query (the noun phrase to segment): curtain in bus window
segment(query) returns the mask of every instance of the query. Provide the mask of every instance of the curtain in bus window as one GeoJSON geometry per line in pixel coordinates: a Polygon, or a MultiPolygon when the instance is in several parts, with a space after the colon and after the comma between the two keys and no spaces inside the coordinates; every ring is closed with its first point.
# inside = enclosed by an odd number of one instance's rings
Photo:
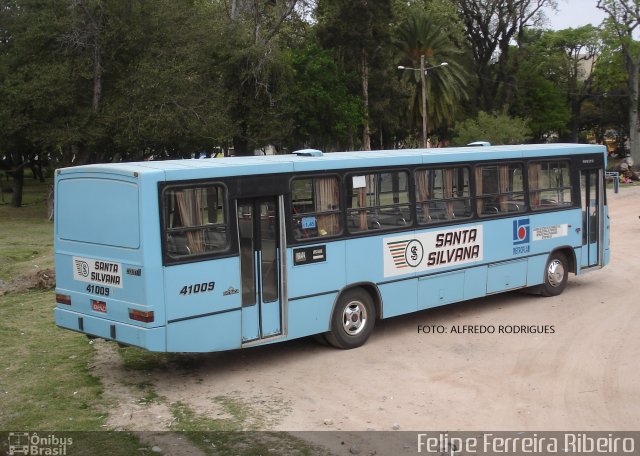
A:
{"type": "Polygon", "coordinates": [[[544,162],[542,163],[529,164],[529,182],[531,206],[534,209],[547,209],[571,204],[571,186],[568,162],[544,162]]]}
{"type": "Polygon", "coordinates": [[[530,193],[530,203],[532,208],[536,208],[540,206],[540,192],[536,190],[540,188],[540,176],[542,169],[542,164],[533,164],[529,163],[529,187],[532,191],[530,193]]]}
{"type": "Polygon", "coordinates": [[[453,200],[452,202],[453,194],[453,169],[444,169],[444,180],[443,184],[444,188],[444,198],[446,201],[447,218],[451,219],[455,218],[453,207],[453,200]]]}
{"type": "Polygon", "coordinates": [[[499,198],[500,212],[509,212],[509,200],[510,196],[505,193],[509,192],[509,165],[501,165],[498,167],[499,173],[499,191],[500,195],[499,198]]]}
{"type": "Polygon", "coordinates": [[[571,194],[571,184],[569,172],[569,167],[568,162],[564,162],[559,164],[560,169],[558,186],[559,188],[559,201],[561,205],[570,205],[572,201],[571,194]]]}
{"type": "Polygon", "coordinates": [[[428,178],[429,171],[425,170],[421,170],[416,172],[415,176],[416,180],[416,184],[417,200],[419,205],[420,211],[418,214],[420,223],[427,223],[430,221],[429,208],[428,200],[430,199],[429,189],[428,178]]]}
{"type": "Polygon", "coordinates": [[[358,209],[358,226],[356,230],[363,231],[368,229],[368,220],[367,207],[376,205],[375,200],[377,197],[376,186],[377,188],[376,181],[377,175],[372,174],[364,176],[366,186],[357,188],[356,198],[356,206],[358,209]],[[371,201],[367,201],[368,197],[371,201]]]}
{"type": "Polygon", "coordinates": [[[216,187],[207,187],[206,192],[207,201],[208,223],[218,223],[218,193],[216,187]]]}
{"type": "MultiPolygon", "coordinates": [[[[185,227],[190,226],[200,226],[203,224],[202,219],[202,213],[201,204],[199,198],[200,194],[199,189],[186,189],[176,192],[176,199],[182,222],[185,227]]],[[[187,240],[187,245],[191,254],[203,253],[203,232],[200,230],[190,230],[186,232],[187,240]]]]}
{"type": "Polygon", "coordinates": [[[339,188],[337,178],[333,177],[315,178],[315,193],[316,199],[315,206],[315,210],[319,213],[317,217],[318,232],[319,236],[332,235],[340,234],[340,221],[339,214],[335,213],[325,214],[321,212],[330,212],[339,209],[339,188]]]}
{"type": "Polygon", "coordinates": [[[480,196],[483,195],[483,167],[475,167],[476,180],[476,184],[477,206],[477,210],[478,214],[484,214],[484,198],[480,196]]]}

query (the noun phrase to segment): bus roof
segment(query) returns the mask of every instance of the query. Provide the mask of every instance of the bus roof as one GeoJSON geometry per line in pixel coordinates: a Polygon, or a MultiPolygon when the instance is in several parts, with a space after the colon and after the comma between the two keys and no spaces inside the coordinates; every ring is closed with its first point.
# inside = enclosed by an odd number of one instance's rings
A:
{"type": "Polygon", "coordinates": [[[533,145],[519,145],[476,147],[462,147],[419,149],[407,149],[325,153],[318,156],[300,156],[296,154],[198,159],[190,159],[117,163],[87,165],[61,169],[59,173],[101,173],[133,176],[148,174],[165,173],[167,179],[171,180],[209,178],[244,175],[315,171],[325,171],[335,169],[350,169],[410,165],[479,161],[485,160],[577,155],[589,153],[601,153],[605,155],[605,147],[600,145],[578,144],[537,144],[533,145]]]}

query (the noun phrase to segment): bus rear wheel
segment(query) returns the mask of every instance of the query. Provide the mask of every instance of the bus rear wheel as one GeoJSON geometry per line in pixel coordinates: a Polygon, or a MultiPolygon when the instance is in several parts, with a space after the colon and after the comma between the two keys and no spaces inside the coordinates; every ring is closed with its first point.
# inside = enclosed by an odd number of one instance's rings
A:
{"type": "Polygon", "coordinates": [[[569,270],[567,258],[563,253],[557,252],[551,254],[547,262],[544,273],[544,283],[541,285],[540,290],[541,295],[549,297],[561,294],[565,288],[567,283],[569,270]]]}
{"type": "Polygon", "coordinates": [[[325,334],[325,338],[332,346],[343,349],[349,349],[356,348],[364,344],[372,332],[375,324],[375,308],[371,296],[364,290],[360,288],[356,288],[347,291],[341,295],[335,306],[331,320],[331,328],[329,332],[325,334]]]}

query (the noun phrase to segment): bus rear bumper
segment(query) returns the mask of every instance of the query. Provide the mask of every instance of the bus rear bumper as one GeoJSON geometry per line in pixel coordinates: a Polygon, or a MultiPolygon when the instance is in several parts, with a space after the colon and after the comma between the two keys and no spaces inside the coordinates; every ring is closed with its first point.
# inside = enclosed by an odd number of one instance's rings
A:
{"type": "Polygon", "coordinates": [[[59,308],[55,308],[54,313],[56,325],[62,328],[67,329],[127,345],[131,345],[143,348],[151,351],[166,352],[166,327],[146,328],[109,320],[59,308]]]}

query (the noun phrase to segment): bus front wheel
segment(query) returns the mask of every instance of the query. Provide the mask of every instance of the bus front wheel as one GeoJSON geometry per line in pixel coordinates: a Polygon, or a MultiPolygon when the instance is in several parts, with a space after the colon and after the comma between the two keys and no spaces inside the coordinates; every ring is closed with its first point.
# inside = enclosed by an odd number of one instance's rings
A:
{"type": "Polygon", "coordinates": [[[563,253],[557,252],[552,254],[551,254],[547,262],[544,273],[544,283],[541,285],[540,292],[543,296],[556,296],[562,293],[566,286],[568,278],[569,266],[566,257],[563,253]]]}
{"type": "Polygon", "coordinates": [[[329,332],[325,334],[326,340],[335,347],[343,349],[350,349],[358,347],[364,344],[372,332],[375,322],[375,308],[371,296],[364,290],[360,288],[356,288],[347,291],[341,295],[335,306],[331,320],[331,328],[329,332]]]}

